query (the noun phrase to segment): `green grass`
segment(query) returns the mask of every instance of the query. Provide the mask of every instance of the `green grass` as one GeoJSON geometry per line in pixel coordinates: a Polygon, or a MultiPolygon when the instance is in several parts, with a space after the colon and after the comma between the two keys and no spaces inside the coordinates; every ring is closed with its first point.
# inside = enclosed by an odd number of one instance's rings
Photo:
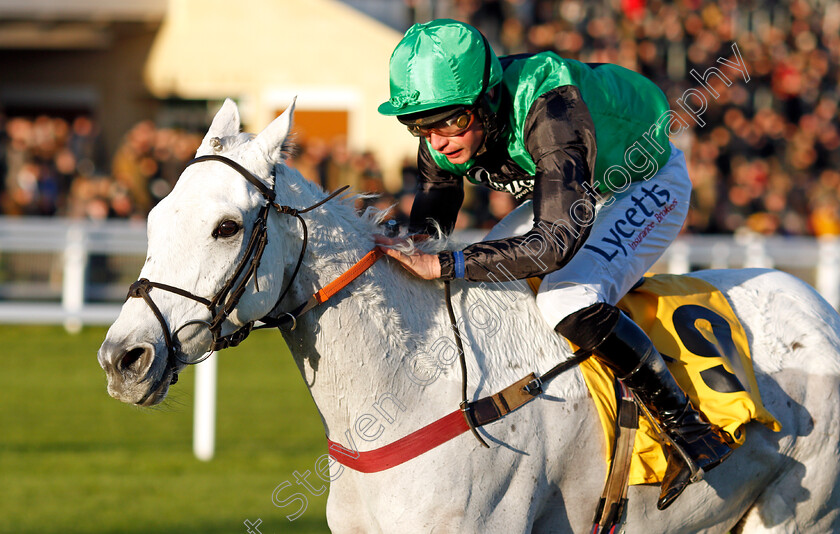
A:
{"type": "MultiPolygon", "coordinates": [[[[277,508],[271,501],[273,489],[286,480],[295,485],[294,471],[312,470],[316,459],[327,451],[321,420],[282,339],[278,332],[255,332],[242,346],[219,353],[216,458],[202,463],[191,454],[194,371],[186,370],[161,408],[139,409],[111,399],[105,390],[105,377],[95,358],[106,329],[90,328],[71,336],[58,327],[34,326],[0,326],[0,533],[245,533],[244,520],[262,519],[262,533],[328,533],[325,520],[326,493],[317,499],[296,485],[280,494],[284,498],[299,490],[307,494],[310,504],[303,515],[291,523],[285,518],[295,507],[277,508]]],[[[310,479],[317,488],[320,480],[313,474],[310,479]]]]}

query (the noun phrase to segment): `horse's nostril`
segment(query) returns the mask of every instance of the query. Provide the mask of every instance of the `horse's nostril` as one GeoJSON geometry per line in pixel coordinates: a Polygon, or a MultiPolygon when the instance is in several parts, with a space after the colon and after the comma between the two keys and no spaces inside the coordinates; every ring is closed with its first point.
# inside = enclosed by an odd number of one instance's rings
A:
{"type": "Polygon", "coordinates": [[[126,353],[120,361],[119,366],[120,372],[124,373],[129,370],[133,370],[132,367],[135,364],[141,359],[145,352],[145,348],[137,347],[126,353]]]}

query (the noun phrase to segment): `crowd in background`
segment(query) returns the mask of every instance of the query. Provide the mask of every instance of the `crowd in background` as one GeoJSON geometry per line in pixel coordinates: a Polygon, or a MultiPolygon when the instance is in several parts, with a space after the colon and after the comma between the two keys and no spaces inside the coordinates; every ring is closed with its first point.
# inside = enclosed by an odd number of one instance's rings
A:
{"type": "MultiPolygon", "coordinates": [[[[142,121],[129,130],[114,154],[109,159],[102,151],[97,125],[90,117],[80,116],[71,121],[56,117],[40,116],[34,119],[19,117],[5,119],[0,115],[0,213],[10,216],[62,216],[99,220],[109,218],[145,218],[151,208],[169,193],[188,162],[193,158],[203,135],[178,129],[157,127],[150,121],[142,121]]],[[[391,210],[389,217],[405,224],[412,205],[417,170],[413,159],[404,162],[400,192],[386,191],[380,166],[372,152],[351,153],[343,142],[330,146],[316,140],[297,147],[288,163],[329,191],[349,184],[354,191],[375,194],[359,198],[357,207],[361,211],[369,207],[391,210]]],[[[477,190],[470,193],[457,228],[488,228],[515,207],[512,198],[502,193],[477,190]]]]}
{"type": "Polygon", "coordinates": [[[199,134],[168,128],[158,128],[150,121],[140,122],[127,132],[121,145],[109,159],[102,151],[97,123],[84,114],[69,121],[62,118],[43,116],[32,119],[16,117],[5,120],[5,127],[0,129],[0,170],[4,178],[0,184],[0,206],[4,215],[49,216],[54,215],[95,219],[145,217],[150,209],[171,190],[185,165],[194,155],[201,138],[199,134]]]}
{"type": "Polygon", "coordinates": [[[502,54],[553,50],[565,57],[588,62],[616,63],[646,75],[664,90],[673,109],[686,90],[701,85],[691,74],[692,69],[702,75],[710,67],[720,67],[733,83],[728,87],[713,76],[709,81],[720,97],[709,97],[703,127],[686,118],[692,126],[678,143],[686,153],[694,188],[687,231],[698,233],[729,233],[745,228],[764,234],[806,235],[840,234],[840,122],[837,117],[840,86],[840,4],[835,0],[785,0],[766,2],[684,0],[673,3],[634,0],[594,3],[581,0],[517,0],[495,1],[455,0],[451,15],[479,26],[502,54]],[[737,47],[748,69],[749,81],[718,62],[718,58],[734,59],[733,44],[737,47]]]}
{"type": "MultiPolygon", "coordinates": [[[[723,1],[685,0],[675,3],[639,0],[591,3],[580,0],[455,0],[438,3],[439,16],[449,16],[475,24],[487,35],[499,55],[550,50],[580,61],[616,63],[645,74],[664,90],[673,109],[686,90],[702,85],[690,72],[718,67],[729,76],[730,86],[712,76],[710,83],[719,96],[709,94],[702,127],[686,116],[691,125],[676,142],[686,153],[694,189],[686,231],[696,233],[731,233],[745,228],[763,234],[808,235],[840,234],[840,121],[837,114],[840,85],[840,4],[835,0],[796,0],[748,4],[723,1]],[[716,61],[720,58],[736,61],[734,45],[743,58],[750,79],[716,61]]],[[[84,116],[69,120],[46,117],[0,117],[0,212],[9,215],[59,215],[94,218],[144,216],[170,189],[201,140],[200,134],[141,122],[129,131],[119,149],[110,157],[101,153],[96,122],[84,116]]],[[[381,196],[360,201],[360,209],[370,205],[392,209],[393,217],[404,222],[410,209],[416,177],[414,161],[405,161],[401,191],[385,191],[380,167],[371,152],[352,153],[342,144],[311,143],[301,147],[290,163],[329,190],[344,184],[381,196]]],[[[509,195],[470,187],[457,228],[488,228],[516,206],[509,195]]],[[[417,2],[406,0],[409,13],[417,2]]]]}

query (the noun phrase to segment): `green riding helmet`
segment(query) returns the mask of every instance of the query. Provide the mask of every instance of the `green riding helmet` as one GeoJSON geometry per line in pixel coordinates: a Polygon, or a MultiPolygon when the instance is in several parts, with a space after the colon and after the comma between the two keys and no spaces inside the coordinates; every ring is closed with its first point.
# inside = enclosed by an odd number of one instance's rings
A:
{"type": "Polygon", "coordinates": [[[450,19],[441,19],[411,26],[394,51],[390,60],[390,99],[379,106],[378,111],[384,115],[404,115],[415,114],[442,107],[475,105],[488,89],[502,81],[502,69],[499,60],[482,34],[470,25],[450,19]]]}

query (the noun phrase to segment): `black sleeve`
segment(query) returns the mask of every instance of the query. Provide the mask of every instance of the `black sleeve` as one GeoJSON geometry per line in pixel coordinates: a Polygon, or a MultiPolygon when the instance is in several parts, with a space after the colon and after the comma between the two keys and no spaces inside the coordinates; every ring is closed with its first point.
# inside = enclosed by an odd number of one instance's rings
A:
{"type": "Polygon", "coordinates": [[[411,211],[409,223],[409,231],[413,233],[425,233],[434,235],[434,228],[430,221],[436,221],[447,235],[451,233],[464,198],[463,179],[439,168],[434,162],[430,153],[427,143],[421,139],[418,154],[418,169],[419,173],[417,189],[411,211]]]}
{"type": "MultiPolygon", "coordinates": [[[[546,93],[536,100],[529,111],[524,127],[525,146],[536,165],[533,201],[534,211],[534,227],[522,236],[474,244],[464,248],[465,279],[475,281],[500,281],[543,275],[563,267],[580,248],[589,234],[590,226],[594,219],[594,198],[588,195],[584,183],[591,187],[597,150],[593,122],[576,86],[563,86],[546,93]]],[[[442,278],[454,277],[453,256],[451,252],[440,253],[442,278]]]]}

